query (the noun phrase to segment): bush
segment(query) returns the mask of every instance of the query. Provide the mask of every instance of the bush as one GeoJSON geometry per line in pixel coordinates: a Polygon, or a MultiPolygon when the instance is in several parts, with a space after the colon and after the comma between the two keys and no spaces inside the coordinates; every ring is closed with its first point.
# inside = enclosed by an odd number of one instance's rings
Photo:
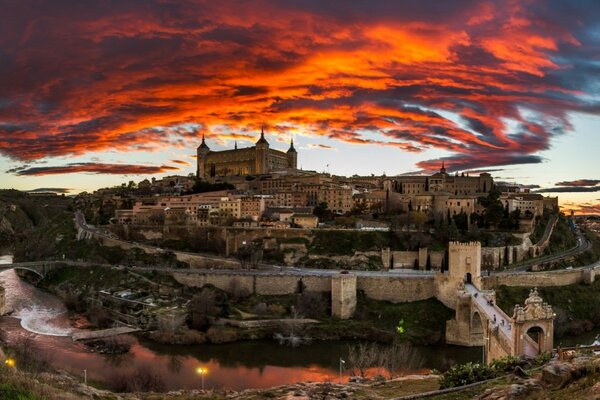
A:
{"type": "Polygon", "coordinates": [[[110,388],[112,391],[121,393],[132,392],[150,392],[148,391],[158,392],[163,391],[166,386],[158,374],[153,373],[149,367],[143,366],[137,368],[135,371],[129,374],[117,373],[113,375],[109,382],[110,388]]]}
{"type": "Polygon", "coordinates": [[[104,329],[112,327],[113,320],[109,312],[101,307],[95,306],[88,310],[87,315],[88,318],[93,325],[100,329],[104,329]]]}
{"type": "Polygon", "coordinates": [[[103,354],[121,354],[129,352],[130,348],[134,344],[135,340],[132,336],[128,335],[121,335],[117,336],[113,336],[94,340],[86,342],[86,346],[90,347],[103,354]]]}
{"type": "Polygon", "coordinates": [[[462,386],[481,381],[493,378],[497,376],[497,372],[490,366],[469,362],[470,363],[456,365],[452,367],[441,376],[440,383],[440,389],[452,388],[453,387],[462,386]]]}

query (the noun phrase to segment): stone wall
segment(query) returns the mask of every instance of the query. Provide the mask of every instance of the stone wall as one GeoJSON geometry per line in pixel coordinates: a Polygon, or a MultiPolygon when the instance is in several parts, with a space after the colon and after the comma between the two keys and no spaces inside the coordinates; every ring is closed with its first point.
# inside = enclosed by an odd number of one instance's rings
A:
{"type": "Polygon", "coordinates": [[[447,343],[465,346],[472,346],[481,345],[481,343],[473,343],[471,339],[471,298],[468,294],[458,297],[454,307],[456,308],[455,318],[450,320],[446,321],[446,333],[445,338],[447,343]]]}
{"type": "Polygon", "coordinates": [[[488,345],[486,351],[486,362],[490,362],[493,360],[505,357],[512,354],[513,343],[507,338],[497,330],[495,331],[488,331],[489,338],[488,345]]]}
{"type": "Polygon", "coordinates": [[[396,303],[423,300],[435,297],[434,279],[430,276],[418,277],[392,277],[394,276],[371,277],[359,276],[357,279],[357,290],[363,290],[366,296],[371,299],[388,301],[396,303]]]}
{"type": "MultiPolygon", "coordinates": [[[[537,286],[541,287],[552,286],[564,286],[584,282],[586,273],[584,269],[573,269],[571,270],[566,270],[542,272],[518,273],[507,273],[499,274],[483,277],[484,287],[490,289],[503,285],[511,286],[532,287],[537,286]]],[[[587,274],[589,279],[589,271],[587,274]]]]}
{"type": "Polygon", "coordinates": [[[482,247],[481,252],[481,256],[482,268],[486,270],[496,270],[501,268],[523,260],[530,257],[532,245],[529,239],[529,233],[525,234],[515,235],[520,237],[523,241],[521,245],[494,247],[482,247]]]}
{"type": "Polygon", "coordinates": [[[398,269],[403,268],[413,269],[416,263],[420,270],[425,270],[427,265],[427,260],[429,257],[430,265],[432,270],[438,270],[442,268],[445,251],[431,251],[426,248],[419,248],[418,251],[392,251],[388,248],[386,248],[381,250],[382,263],[385,268],[394,268],[398,269]]]}
{"type": "MultiPolygon", "coordinates": [[[[265,274],[225,273],[221,271],[205,272],[173,272],[174,279],[181,284],[191,287],[200,287],[210,284],[222,290],[231,291],[232,287],[232,281],[236,281],[235,286],[254,294],[263,295],[286,295],[298,293],[301,285],[303,291],[312,292],[330,292],[333,286],[331,275],[311,275],[265,274]]],[[[430,276],[419,277],[356,276],[348,280],[356,279],[355,289],[364,291],[365,295],[369,298],[394,302],[406,302],[422,300],[435,297],[434,279],[430,276]]],[[[350,286],[346,286],[340,293],[346,296],[350,286]]],[[[334,280],[345,275],[334,275],[334,280]]],[[[354,276],[352,273],[345,276],[354,276]]]]}

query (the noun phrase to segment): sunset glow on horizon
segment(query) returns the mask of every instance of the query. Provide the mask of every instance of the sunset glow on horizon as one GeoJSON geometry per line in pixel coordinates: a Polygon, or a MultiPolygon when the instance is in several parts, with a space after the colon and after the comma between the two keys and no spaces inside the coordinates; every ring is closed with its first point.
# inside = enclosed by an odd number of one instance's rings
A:
{"type": "Polygon", "coordinates": [[[195,150],[204,134],[212,149],[252,146],[263,124],[272,147],[285,149],[292,136],[298,148],[298,166],[343,175],[394,174],[437,171],[443,161],[449,172],[489,169],[496,180],[535,185],[547,195],[558,195],[563,208],[600,214],[600,177],[598,170],[600,106],[600,3],[596,1],[401,1],[193,1],[149,0],[84,2],[12,0],[0,3],[0,187],[21,189],[58,188],[74,193],[151,177],[195,172],[195,150]]]}

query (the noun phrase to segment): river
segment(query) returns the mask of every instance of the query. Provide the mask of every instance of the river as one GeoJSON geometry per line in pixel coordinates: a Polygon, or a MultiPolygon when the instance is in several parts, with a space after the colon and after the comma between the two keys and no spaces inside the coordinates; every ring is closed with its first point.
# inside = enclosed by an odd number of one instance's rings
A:
{"type": "MultiPolygon", "coordinates": [[[[216,345],[209,344],[185,346],[171,345],[161,345],[138,338],[128,354],[115,356],[103,355],[90,352],[83,344],[71,341],[70,334],[75,330],[70,325],[67,311],[60,300],[21,280],[13,269],[0,273],[0,282],[6,289],[7,310],[12,316],[0,317],[0,328],[9,344],[25,336],[32,338],[36,349],[54,368],[64,370],[83,379],[83,371],[87,370],[88,379],[103,383],[110,382],[115,376],[131,373],[142,368],[149,369],[161,378],[167,389],[183,389],[200,388],[200,377],[195,373],[199,366],[206,367],[205,386],[238,390],[249,388],[262,388],[303,381],[335,381],[339,379],[340,358],[347,360],[349,346],[356,343],[346,341],[318,342],[295,348],[280,346],[274,341],[263,340],[216,345]]],[[[406,350],[401,372],[406,373],[422,372],[433,368],[444,369],[455,363],[481,360],[481,348],[472,348],[445,345],[441,346],[415,346],[406,350]]],[[[0,263],[11,263],[11,256],[0,256],[0,263]]],[[[348,371],[344,371],[344,379],[348,378],[348,371]]]]}

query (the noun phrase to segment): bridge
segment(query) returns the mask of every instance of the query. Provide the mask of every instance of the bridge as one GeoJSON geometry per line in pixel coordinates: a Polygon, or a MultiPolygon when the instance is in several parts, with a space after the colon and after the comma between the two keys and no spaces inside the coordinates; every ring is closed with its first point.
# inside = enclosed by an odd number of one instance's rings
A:
{"type": "Polygon", "coordinates": [[[11,269],[22,270],[31,272],[43,278],[47,275],[46,274],[52,270],[63,267],[65,265],[75,264],[79,265],[82,263],[75,263],[68,261],[36,261],[32,262],[21,262],[6,264],[0,264],[0,272],[2,272],[11,269]]]}
{"type": "Polygon", "coordinates": [[[512,315],[508,315],[497,305],[494,290],[482,290],[481,264],[479,255],[480,249],[479,243],[450,243],[449,254],[449,274],[442,283],[447,287],[445,304],[454,302],[455,319],[447,322],[446,339],[448,343],[466,346],[484,346],[484,361],[489,362],[495,359],[509,356],[519,356],[534,357],[538,354],[553,351],[553,322],[555,315],[551,306],[545,303],[539,295],[536,289],[532,289],[523,305],[515,305],[512,315]]]}

